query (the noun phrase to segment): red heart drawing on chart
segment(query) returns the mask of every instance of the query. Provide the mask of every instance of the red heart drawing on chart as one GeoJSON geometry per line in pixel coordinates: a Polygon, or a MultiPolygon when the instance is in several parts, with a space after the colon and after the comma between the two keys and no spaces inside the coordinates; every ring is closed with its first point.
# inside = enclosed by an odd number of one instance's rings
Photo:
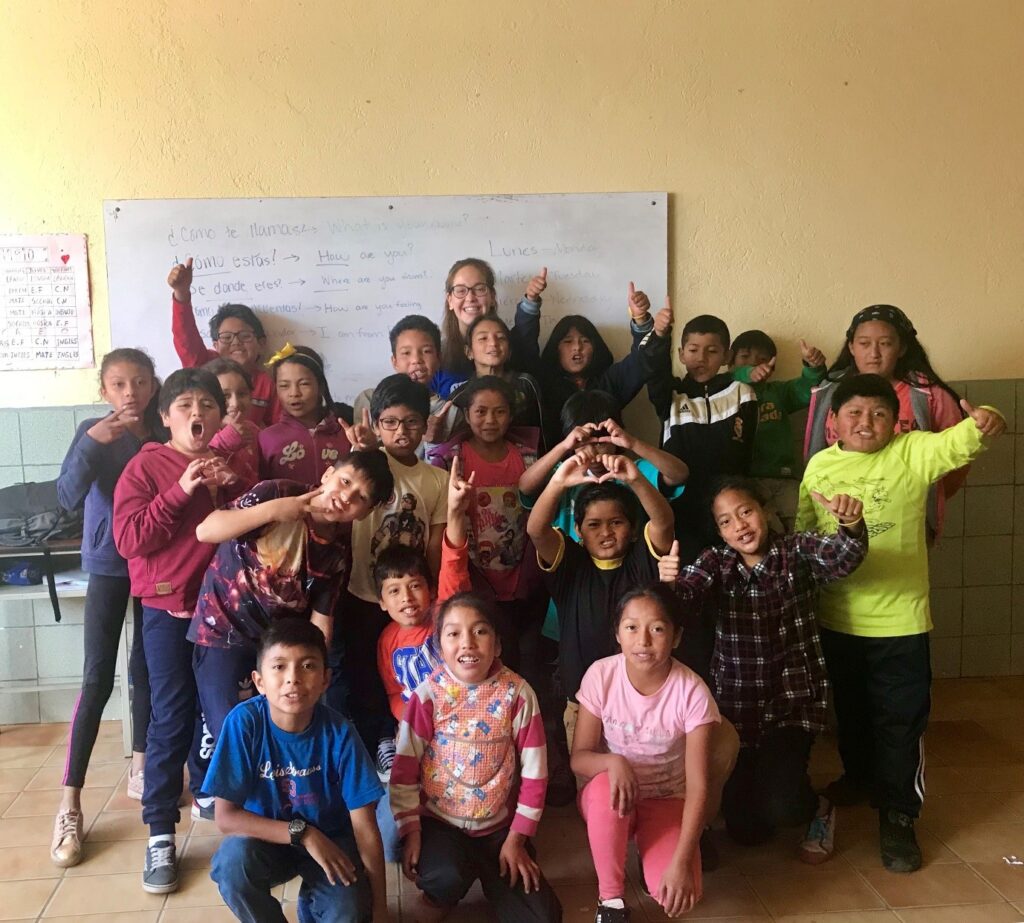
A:
{"type": "Polygon", "coordinates": [[[61,259],[62,263],[67,264],[67,263],[69,259],[69,254],[61,254],[61,259]]]}

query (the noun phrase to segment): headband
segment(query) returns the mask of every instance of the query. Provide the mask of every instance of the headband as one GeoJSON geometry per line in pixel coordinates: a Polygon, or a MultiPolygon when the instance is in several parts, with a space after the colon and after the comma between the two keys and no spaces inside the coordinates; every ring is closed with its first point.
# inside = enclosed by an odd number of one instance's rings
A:
{"type": "Polygon", "coordinates": [[[917,332],[910,320],[902,310],[892,305],[873,305],[862,310],[855,315],[846,333],[847,342],[852,340],[857,327],[863,323],[873,321],[882,321],[893,327],[905,339],[915,337],[917,332]]]}

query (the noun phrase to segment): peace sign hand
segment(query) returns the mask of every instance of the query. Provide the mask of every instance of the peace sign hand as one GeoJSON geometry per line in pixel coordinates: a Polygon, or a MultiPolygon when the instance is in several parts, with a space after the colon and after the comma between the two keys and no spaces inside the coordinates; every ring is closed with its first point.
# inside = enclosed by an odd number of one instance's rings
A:
{"type": "Polygon", "coordinates": [[[443,405],[436,414],[432,414],[427,417],[424,432],[423,440],[425,443],[436,444],[442,441],[446,434],[446,429],[447,419],[450,409],[453,404],[453,400],[449,399],[443,405]]]}
{"type": "Polygon", "coordinates": [[[369,409],[364,407],[362,411],[361,422],[348,425],[342,420],[338,420],[346,438],[354,450],[370,450],[378,448],[378,440],[372,428],[369,409]]]}
{"type": "Polygon", "coordinates": [[[134,409],[124,408],[109,414],[100,420],[87,430],[86,434],[100,444],[110,444],[117,440],[131,424],[137,422],[139,418],[134,409]]]}

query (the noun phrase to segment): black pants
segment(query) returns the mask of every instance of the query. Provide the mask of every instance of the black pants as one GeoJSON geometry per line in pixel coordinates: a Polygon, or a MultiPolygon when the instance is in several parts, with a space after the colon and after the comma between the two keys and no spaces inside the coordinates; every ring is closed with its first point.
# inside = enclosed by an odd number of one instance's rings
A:
{"type": "Polygon", "coordinates": [[[728,832],[736,841],[748,845],[756,845],[768,839],[778,827],[808,824],[816,814],[818,799],[811,786],[807,770],[814,735],[804,729],[793,727],[776,729],[766,734],[756,746],[741,747],[734,771],[724,786],[722,806],[728,832]]]}
{"type": "MultiPolygon", "coordinates": [[[[92,574],[89,578],[85,601],[84,630],[84,660],[82,685],[72,717],[63,785],[79,788],[83,787],[89,761],[96,739],[102,714],[113,690],[118,647],[130,593],[130,578],[92,574]]],[[[133,599],[133,639],[128,669],[132,686],[132,750],[144,754],[151,709],[148,672],[143,649],[142,608],[138,599],[133,599]]]]}
{"type": "Polygon", "coordinates": [[[845,773],[850,779],[873,793],[872,804],[879,809],[894,808],[913,817],[918,816],[924,796],[924,768],[923,735],[929,719],[931,670],[928,634],[880,638],[866,638],[821,629],[821,640],[833,692],[838,726],[838,742],[845,773]]]}
{"type": "MultiPolygon", "coordinates": [[[[508,827],[485,836],[472,836],[448,824],[424,816],[422,820],[422,836],[420,857],[416,885],[434,904],[453,907],[464,897],[478,878],[485,896],[492,906],[499,923],[556,923],[562,919],[562,908],[551,886],[542,875],[540,890],[526,894],[520,881],[513,887],[500,875],[499,855],[508,833],[508,827]]],[[[527,847],[532,857],[536,855],[530,843],[527,847]]]]}
{"type": "Polygon", "coordinates": [[[367,602],[347,592],[342,592],[335,610],[330,664],[332,671],[331,685],[327,692],[327,704],[349,716],[371,756],[375,755],[379,739],[394,736],[396,728],[377,666],[377,642],[389,618],[377,602],[367,602]]]}

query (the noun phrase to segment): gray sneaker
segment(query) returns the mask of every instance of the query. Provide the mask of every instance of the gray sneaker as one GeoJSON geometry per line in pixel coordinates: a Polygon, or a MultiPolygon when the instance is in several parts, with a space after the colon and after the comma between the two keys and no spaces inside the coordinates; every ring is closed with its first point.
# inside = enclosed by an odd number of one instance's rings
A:
{"type": "Polygon", "coordinates": [[[142,887],[147,893],[161,894],[175,891],[178,886],[178,874],[176,860],[176,846],[174,842],[169,840],[159,840],[155,843],[147,846],[145,863],[142,881],[142,887]]]}

